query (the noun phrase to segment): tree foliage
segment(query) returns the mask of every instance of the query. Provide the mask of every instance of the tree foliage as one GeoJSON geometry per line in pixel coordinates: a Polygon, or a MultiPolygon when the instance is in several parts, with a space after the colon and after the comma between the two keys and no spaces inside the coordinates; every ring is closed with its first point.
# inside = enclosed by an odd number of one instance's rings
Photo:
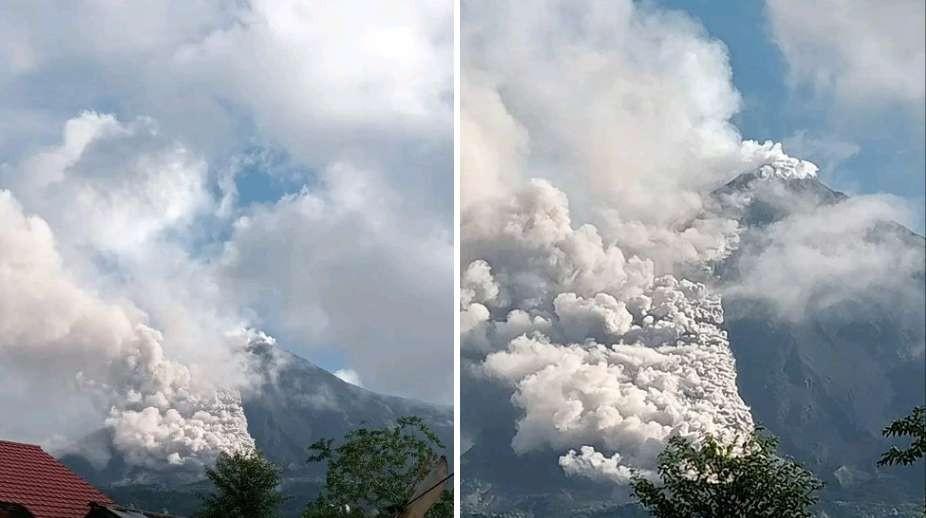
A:
{"type": "Polygon", "coordinates": [[[776,453],[778,440],[757,431],[749,436],[745,442],[738,445],[722,443],[713,437],[707,435],[700,446],[682,437],[673,437],[658,458],[658,475],[663,485],[658,486],[652,481],[635,474],[632,481],[633,490],[640,502],[653,516],[661,518],[723,518],[736,516],[742,518],[800,518],[813,516],[809,510],[817,500],[816,492],[824,485],[808,471],[792,460],[780,457],[776,453]]]}
{"type": "Polygon", "coordinates": [[[910,465],[923,458],[926,453],[926,407],[915,407],[910,415],[894,421],[883,429],[882,434],[886,437],[909,437],[912,441],[910,446],[906,448],[900,448],[893,446],[883,454],[878,462],[879,466],[900,464],[905,465],[910,465]]]}
{"type": "Polygon", "coordinates": [[[215,492],[204,497],[202,508],[196,515],[200,518],[267,518],[275,516],[277,508],[285,499],[279,491],[280,478],[280,470],[257,450],[239,451],[232,454],[220,453],[213,468],[206,468],[206,475],[215,487],[215,492]]]}
{"type": "MultiPolygon", "coordinates": [[[[308,506],[303,514],[304,518],[338,517],[347,518],[370,516],[395,516],[413,495],[416,485],[429,474],[440,458],[437,452],[445,447],[438,438],[419,417],[400,417],[395,425],[379,429],[362,428],[349,432],[338,446],[332,439],[321,439],[310,446],[309,462],[326,462],[327,466],[325,487],[319,498],[308,506]]],[[[453,517],[452,499],[448,500],[448,492],[442,495],[442,500],[427,513],[428,518],[453,517]]]]}
{"type": "Polygon", "coordinates": [[[454,515],[453,511],[454,507],[453,494],[450,490],[444,490],[439,501],[431,508],[426,516],[429,518],[452,518],[454,515]]]}

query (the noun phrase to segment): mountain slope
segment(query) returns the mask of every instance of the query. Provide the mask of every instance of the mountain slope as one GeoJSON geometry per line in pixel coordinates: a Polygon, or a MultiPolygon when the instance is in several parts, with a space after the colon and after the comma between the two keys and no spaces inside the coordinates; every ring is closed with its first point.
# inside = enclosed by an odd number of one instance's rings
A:
{"type": "Polygon", "coordinates": [[[339,438],[346,432],[362,426],[379,427],[393,422],[396,418],[406,415],[421,416],[448,447],[452,446],[452,411],[449,407],[430,404],[418,401],[383,395],[349,384],[306,360],[266,344],[254,344],[251,353],[261,358],[265,375],[258,389],[242,395],[249,431],[259,447],[271,460],[296,472],[311,471],[303,466],[307,445],[321,437],[339,438]]]}
{"type": "MultiPolygon", "coordinates": [[[[393,423],[398,416],[411,415],[421,416],[448,448],[445,453],[452,459],[453,415],[450,407],[379,394],[350,384],[304,359],[265,342],[255,342],[248,347],[257,381],[253,389],[242,394],[242,402],[248,421],[248,431],[264,454],[283,469],[284,491],[290,499],[284,507],[283,516],[296,516],[317,493],[323,482],[324,466],[306,463],[308,445],[320,438],[340,438],[348,431],[364,426],[374,428],[393,423]]],[[[103,430],[83,440],[83,451],[102,451],[110,457],[107,464],[97,467],[79,454],[66,455],[62,460],[119,502],[153,510],[167,509],[175,513],[190,514],[198,507],[198,494],[209,490],[208,483],[175,473],[143,471],[127,465],[112,447],[109,431],[103,430]]]]}
{"type": "MultiPolygon", "coordinates": [[[[837,253],[822,255],[835,260],[821,276],[834,276],[794,303],[803,302],[799,311],[782,310],[780,301],[757,292],[729,290],[723,301],[731,347],[736,358],[740,394],[751,407],[756,420],[781,438],[783,451],[801,461],[828,484],[824,493],[826,500],[884,504],[888,513],[892,502],[921,502],[924,480],[922,467],[877,469],[875,462],[890,443],[880,436],[881,428],[923,402],[926,391],[924,356],[926,305],[924,290],[925,239],[892,221],[871,221],[838,238],[848,250],[885,250],[885,259],[910,256],[912,269],[901,265],[871,265],[884,270],[877,277],[840,275],[837,253]]],[[[743,277],[764,275],[763,268],[751,269],[750,263],[773,247],[787,246],[768,238],[782,232],[802,232],[815,223],[815,211],[825,211],[851,199],[826,187],[817,178],[787,179],[746,174],[712,193],[726,215],[735,217],[744,228],[739,249],[717,268],[719,282],[729,287],[751,282],[743,277]]],[[[821,229],[818,244],[800,242],[797,251],[828,248],[831,229],[821,229]]]]}
{"type": "MultiPolygon", "coordinates": [[[[877,468],[874,463],[889,444],[879,433],[882,427],[924,401],[924,348],[926,239],[893,221],[883,201],[849,197],[826,186],[813,174],[782,174],[772,165],[739,176],[707,195],[706,220],[734,220],[738,230],[731,254],[706,268],[692,267],[689,274],[722,294],[725,329],[736,364],[737,389],[757,422],[781,438],[781,451],[796,458],[827,483],[818,511],[832,517],[919,516],[924,486],[922,464],[913,468],[877,468]]],[[[464,442],[472,445],[462,456],[463,510],[471,516],[633,516],[640,510],[629,504],[628,488],[566,476],[556,461],[558,452],[547,449],[516,454],[511,446],[522,411],[512,404],[510,387],[466,381],[480,377],[464,372],[461,399],[464,442]],[[495,423],[479,427],[467,438],[467,422],[492,414],[495,423]]],[[[463,350],[464,359],[478,365],[485,353],[463,350]]]]}

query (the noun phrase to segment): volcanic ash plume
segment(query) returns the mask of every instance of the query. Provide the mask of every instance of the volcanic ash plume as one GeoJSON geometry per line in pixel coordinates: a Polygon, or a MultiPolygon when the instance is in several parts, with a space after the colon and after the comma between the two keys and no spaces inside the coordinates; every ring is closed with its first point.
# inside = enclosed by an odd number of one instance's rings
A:
{"type": "MultiPolygon", "coordinates": [[[[218,388],[198,379],[187,366],[165,358],[161,334],[144,323],[145,315],[128,303],[112,304],[78,285],[63,267],[51,230],[41,217],[27,216],[9,191],[0,191],[0,276],[0,356],[6,365],[16,365],[19,371],[28,370],[30,380],[37,380],[31,392],[47,391],[45,399],[55,403],[76,390],[97,399],[96,407],[110,407],[109,416],[100,420],[112,431],[115,447],[129,464],[155,469],[176,466],[198,467],[210,461],[218,452],[254,447],[237,391],[218,388]],[[44,383],[49,379],[62,380],[55,384],[44,383]]],[[[51,411],[68,411],[61,402],[51,411]]]]}
{"type": "Polygon", "coordinates": [[[254,443],[247,431],[247,424],[238,391],[195,386],[190,370],[184,365],[164,359],[160,333],[140,323],[136,329],[136,338],[131,345],[134,349],[113,362],[111,374],[118,381],[110,388],[113,405],[105,424],[112,429],[115,447],[123,453],[130,464],[156,469],[168,465],[197,467],[210,460],[220,451],[228,452],[254,448],[254,443]]]}
{"type": "Polygon", "coordinates": [[[518,453],[549,448],[560,452],[559,463],[565,473],[626,484],[633,468],[651,477],[657,456],[672,435],[700,438],[705,432],[730,439],[753,429],[751,413],[737,392],[735,367],[725,332],[720,298],[704,285],[668,275],[656,276],[652,260],[626,255],[616,243],[608,244],[594,225],[572,226],[566,196],[545,181],[533,181],[507,201],[467,213],[464,223],[464,252],[470,261],[462,277],[462,323],[465,356],[481,358],[479,371],[512,387],[512,404],[522,412],[511,447],[518,453]]]}

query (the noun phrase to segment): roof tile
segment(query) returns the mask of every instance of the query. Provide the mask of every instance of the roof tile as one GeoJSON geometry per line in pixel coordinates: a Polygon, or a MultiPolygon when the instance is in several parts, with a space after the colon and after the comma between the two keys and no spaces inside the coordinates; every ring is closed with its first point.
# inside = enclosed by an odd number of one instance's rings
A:
{"type": "Polygon", "coordinates": [[[0,441],[0,501],[20,504],[27,508],[36,518],[84,518],[90,509],[89,503],[113,504],[112,500],[44,451],[40,446],[6,441],[0,441]]]}

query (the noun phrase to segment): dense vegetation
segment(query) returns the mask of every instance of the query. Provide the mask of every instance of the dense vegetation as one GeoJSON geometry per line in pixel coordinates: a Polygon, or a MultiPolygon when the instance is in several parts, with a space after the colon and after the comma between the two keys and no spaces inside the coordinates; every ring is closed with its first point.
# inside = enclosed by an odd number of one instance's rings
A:
{"type": "MultiPolygon", "coordinates": [[[[308,506],[303,516],[309,518],[340,516],[396,516],[415,495],[416,488],[441,460],[437,452],[445,446],[419,417],[403,417],[393,426],[377,429],[359,429],[348,433],[337,447],[332,439],[322,439],[311,445],[310,450],[314,452],[309,458],[310,462],[327,462],[326,486],[319,498],[308,506]]],[[[452,517],[452,500],[446,491],[440,503],[432,508],[426,515],[430,518],[452,517]]]]}
{"type": "MultiPolygon", "coordinates": [[[[809,517],[823,484],[796,462],[777,454],[778,440],[757,430],[743,441],[725,443],[709,435],[699,442],[674,436],[658,458],[657,477],[645,477],[637,472],[632,481],[633,491],[643,508],[656,518],[716,518],[732,516],[747,518],[773,517],[794,518],[809,517]]],[[[418,417],[402,417],[393,425],[378,429],[361,428],[350,432],[338,443],[331,439],[321,439],[310,446],[309,462],[324,462],[327,466],[325,484],[318,499],[306,505],[303,518],[359,518],[371,516],[398,516],[404,506],[421,492],[421,483],[441,460],[438,452],[445,447],[434,433],[418,417]]],[[[280,491],[281,471],[258,451],[220,454],[214,466],[205,471],[215,490],[203,498],[198,517],[272,518],[285,499],[280,491]]],[[[910,415],[892,422],[882,430],[886,437],[910,439],[909,447],[893,446],[881,456],[878,465],[909,465],[921,460],[926,452],[926,407],[916,407],[910,415]]],[[[427,514],[427,518],[449,518],[453,516],[453,495],[447,490],[427,514]]]]}
{"type": "Polygon", "coordinates": [[[206,469],[206,475],[215,487],[215,492],[204,497],[202,508],[196,515],[200,518],[267,518],[275,516],[277,508],[285,500],[279,490],[280,480],[280,470],[257,450],[228,454],[224,453],[220,454],[214,466],[206,469]]]}
{"type": "MultiPolygon", "coordinates": [[[[418,497],[425,489],[419,486],[442,460],[438,452],[444,445],[419,417],[402,417],[392,426],[376,429],[362,428],[349,432],[337,446],[333,439],[321,439],[310,446],[309,462],[323,462],[327,464],[325,484],[319,497],[307,505],[303,513],[305,518],[358,518],[372,516],[398,516],[410,501],[418,497]]],[[[197,516],[201,518],[268,518],[277,516],[279,507],[285,500],[280,491],[280,470],[257,451],[220,455],[215,465],[207,470],[207,476],[216,489],[204,498],[197,516]]],[[[427,514],[427,518],[450,518],[454,515],[452,494],[445,490],[427,514]]]]}
{"type": "Polygon", "coordinates": [[[812,516],[810,509],[815,503],[822,483],[809,472],[792,460],[776,455],[778,439],[755,431],[742,444],[724,443],[711,436],[706,436],[700,445],[681,437],[673,437],[658,459],[658,476],[661,486],[638,474],[632,480],[633,490],[643,507],[657,518],[722,518],[734,516],[742,518],[802,518],[812,516]]]}

